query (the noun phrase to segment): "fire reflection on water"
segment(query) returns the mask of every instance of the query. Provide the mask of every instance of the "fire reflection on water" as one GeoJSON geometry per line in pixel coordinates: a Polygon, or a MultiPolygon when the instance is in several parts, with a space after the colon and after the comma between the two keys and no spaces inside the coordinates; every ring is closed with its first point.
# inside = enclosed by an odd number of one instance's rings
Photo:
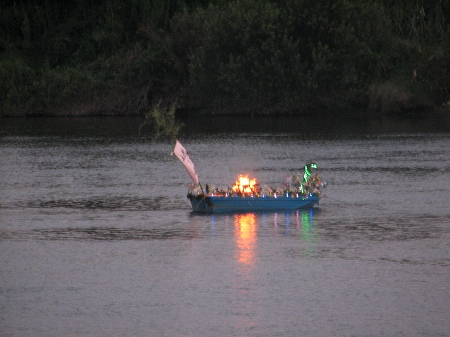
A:
{"type": "MultiPolygon", "coordinates": [[[[256,255],[258,229],[265,230],[268,225],[273,227],[276,231],[275,235],[277,236],[282,233],[287,236],[298,237],[305,243],[314,242],[318,235],[316,220],[314,216],[313,210],[303,210],[292,213],[273,213],[273,215],[248,213],[246,214],[237,214],[233,215],[234,234],[234,239],[236,246],[236,260],[240,266],[247,270],[255,265],[256,255]]],[[[311,255],[313,247],[302,247],[309,250],[305,255],[311,255]]],[[[214,233],[214,226],[215,220],[213,216],[212,221],[212,229],[214,233]]]]}
{"type": "Polygon", "coordinates": [[[239,263],[243,265],[250,266],[254,265],[255,259],[256,233],[256,215],[252,213],[246,214],[238,214],[234,215],[235,236],[236,240],[237,250],[237,259],[239,263]]]}

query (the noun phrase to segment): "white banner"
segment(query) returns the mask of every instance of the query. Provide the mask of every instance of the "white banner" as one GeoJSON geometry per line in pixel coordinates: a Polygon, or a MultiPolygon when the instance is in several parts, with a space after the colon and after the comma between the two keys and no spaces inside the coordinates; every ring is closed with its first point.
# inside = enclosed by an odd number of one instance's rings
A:
{"type": "Polygon", "coordinates": [[[187,170],[188,173],[194,183],[194,184],[199,185],[199,180],[193,163],[190,159],[185,149],[178,140],[176,140],[176,144],[173,152],[179,159],[183,164],[187,170]]]}

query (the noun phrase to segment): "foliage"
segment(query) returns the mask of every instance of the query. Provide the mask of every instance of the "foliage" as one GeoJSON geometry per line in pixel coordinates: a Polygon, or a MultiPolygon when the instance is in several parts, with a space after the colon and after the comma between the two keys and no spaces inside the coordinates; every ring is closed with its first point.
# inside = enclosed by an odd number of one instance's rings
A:
{"type": "Polygon", "coordinates": [[[168,136],[174,143],[180,128],[184,125],[175,118],[175,112],[177,104],[178,103],[174,102],[167,108],[161,107],[161,101],[152,107],[151,111],[144,113],[145,119],[144,123],[140,126],[139,130],[139,134],[141,134],[141,131],[144,126],[149,125],[153,125],[153,141],[155,141],[162,136],[168,136]]]}
{"type": "Polygon", "coordinates": [[[62,113],[79,110],[88,113],[145,113],[161,100],[177,101],[182,108],[201,109],[212,111],[242,111],[267,113],[308,111],[312,109],[367,108],[380,112],[399,111],[415,107],[434,107],[450,101],[448,79],[450,75],[449,3],[443,0],[338,0],[334,1],[322,0],[133,0],[125,2],[117,0],[81,0],[65,3],[55,0],[3,1],[0,12],[0,114],[62,113]]]}
{"type": "MultiPolygon", "coordinates": [[[[244,0],[230,3],[225,7],[212,7],[198,11],[193,19],[201,29],[199,47],[190,54],[190,96],[200,107],[222,109],[236,108],[241,110],[252,109],[258,111],[271,110],[292,111],[316,108],[354,107],[367,107],[370,99],[370,87],[395,80],[399,86],[408,87],[403,83],[411,80],[411,74],[423,56],[426,40],[415,40],[408,45],[396,29],[397,23],[389,14],[397,7],[387,8],[384,3],[356,1],[333,1],[317,0],[266,2],[244,0]],[[421,49],[416,47],[422,42],[421,49]]],[[[435,104],[449,96],[448,88],[443,88],[446,78],[439,69],[428,68],[421,73],[435,79],[433,89],[425,81],[425,76],[417,80],[416,85],[422,86],[421,91],[431,89],[429,95],[440,95],[435,104]]],[[[448,57],[440,66],[448,68],[449,62],[448,57]]],[[[440,24],[439,33],[444,29],[449,30],[440,24]]],[[[433,35],[430,28],[425,35],[433,35]]],[[[412,12],[415,7],[409,7],[412,12]]]]}

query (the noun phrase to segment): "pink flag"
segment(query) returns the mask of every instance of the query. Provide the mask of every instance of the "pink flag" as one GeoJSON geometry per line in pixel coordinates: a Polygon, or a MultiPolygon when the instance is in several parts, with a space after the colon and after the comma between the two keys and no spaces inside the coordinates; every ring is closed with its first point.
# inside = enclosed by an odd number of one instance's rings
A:
{"type": "Polygon", "coordinates": [[[194,184],[198,185],[199,183],[198,175],[197,174],[193,163],[190,159],[185,149],[178,140],[176,140],[176,144],[173,152],[180,160],[186,168],[188,172],[189,175],[194,183],[194,184]]]}

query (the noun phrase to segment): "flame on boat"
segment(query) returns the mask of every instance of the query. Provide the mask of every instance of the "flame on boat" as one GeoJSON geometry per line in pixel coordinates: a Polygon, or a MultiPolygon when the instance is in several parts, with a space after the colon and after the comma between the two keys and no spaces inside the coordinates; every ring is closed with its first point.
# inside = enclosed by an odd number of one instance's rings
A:
{"type": "Polygon", "coordinates": [[[251,195],[258,194],[259,192],[259,182],[258,184],[256,178],[251,179],[246,175],[239,175],[238,179],[233,186],[232,189],[233,192],[242,194],[247,195],[251,195]]]}

